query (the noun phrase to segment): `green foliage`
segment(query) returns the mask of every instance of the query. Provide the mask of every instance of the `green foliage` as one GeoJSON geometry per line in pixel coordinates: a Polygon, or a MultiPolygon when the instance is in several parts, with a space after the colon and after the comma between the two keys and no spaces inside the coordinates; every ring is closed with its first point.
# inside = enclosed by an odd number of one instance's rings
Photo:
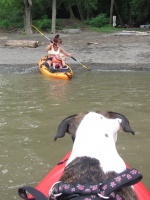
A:
{"type": "MultiPolygon", "coordinates": [[[[50,31],[51,27],[51,19],[44,18],[44,19],[37,20],[33,20],[32,23],[34,25],[40,30],[50,31]]],[[[59,19],[57,19],[56,22],[56,28],[57,30],[61,30],[63,28],[61,24],[61,20],[59,19]]]]}
{"type": "Polygon", "coordinates": [[[109,26],[100,27],[102,28],[94,27],[89,27],[89,30],[98,32],[111,33],[117,32],[125,29],[121,28],[115,28],[111,26],[107,25],[109,26]]]}
{"type": "Polygon", "coordinates": [[[35,20],[32,22],[38,29],[47,30],[51,27],[51,20],[50,20],[46,18],[38,20],[35,20]]]}
{"type": "Polygon", "coordinates": [[[84,10],[90,9],[91,10],[96,10],[97,8],[98,0],[91,0],[93,1],[89,0],[81,0],[83,1],[79,0],[76,0],[76,3],[77,1],[80,5],[81,3],[81,7],[82,6],[84,10]]]}
{"type": "Polygon", "coordinates": [[[32,5],[33,3],[32,8],[32,16],[33,20],[42,19],[45,17],[46,18],[50,18],[51,14],[51,4],[52,4],[50,0],[32,0],[32,5]]]}
{"type": "MultiPolygon", "coordinates": [[[[109,23],[108,17],[110,13],[110,0],[80,0],[61,0],[57,2],[57,16],[61,19],[69,18],[69,8],[71,8],[76,19],[81,19],[80,13],[82,13],[86,23],[90,26],[95,27],[103,27],[109,23]],[[80,9],[81,12],[79,12],[79,7],[80,9]]],[[[143,24],[150,23],[150,0],[115,0],[114,11],[113,9],[113,14],[117,16],[117,20],[123,24],[128,23],[126,24],[134,23],[143,24]]],[[[0,28],[10,29],[11,28],[23,28],[24,24],[24,0],[0,0],[0,28]]],[[[32,7],[31,11],[32,17],[36,26],[40,29],[46,30],[50,30],[51,28],[52,5],[52,0],[32,0],[32,7]]],[[[64,28],[62,22],[57,19],[56,22],[56,30],[64,28]]],[[[75,22],[72,28],[80,28],[80,24],[76,23],[75,22]]]]}
{"type": "Polygon", "coordinates": [[[0,23],[0,27],[6,29],[12,28],[16,28],[16,24],[17,24],[17,28],[19,27],[23,27],[23,7],[22,2],[21,0],[15,1],[17,0],[0,0],[0,19],[1,17],[0,23]]]}
{"type": "Polygon", "coordinates": [[[132,0],[131,2],[132,12],[132,16],[136,22],[142,23],[145,22],[147,23],[148,21],[150,24],[150,1],[144,0],[132,0]]]}
{"type": "Polygon", "coordinates": [[[103,13],[101,14],[96,17],[91,19],[92,20],[85,21],[85,23],[93,27],[102,27],[108,24],[109,24],[109,19],[106,15],[106,14],[103,13]]]}
{"type": "Polygon", "coordinates": [[[0,23],[0,28],[8,29],[9,25],[9,24],[8,20],[1,20],[0,23]]]}
{"type": "Polygon", "coordinates": [[[24,25],[23,21],[16,21],[12,19],[13,20],[3,19],[5,20],[1,20],[0,23],[0,28],[4,29],[4,30],[19,29],[24,29],[24,25]]]}

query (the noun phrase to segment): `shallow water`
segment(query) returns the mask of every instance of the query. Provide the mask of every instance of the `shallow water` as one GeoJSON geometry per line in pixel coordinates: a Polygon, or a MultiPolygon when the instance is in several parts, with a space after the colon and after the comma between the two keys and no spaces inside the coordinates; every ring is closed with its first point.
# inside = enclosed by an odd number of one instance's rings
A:
{"type": "Polygon", "coordinates": [[[1,113],[0,130],[0,177],[0,199],[7,200],[16,199],[20,199],[17,194],[18,187],[25,185],[35,186],[47,173],[72,147],[72,142],[69,135],[54,142],[53,139],[58,127],[59,123],[66,117],[73,114],[85,111],[110,110],[124,114],[129,120],[132,127],[136,132],[136,136],[122,132],[119,133],[117,144],[118,151],[124,160],[128,163],[130,167],[135,167],[144,175],[143,182],[150,190],[150,181],[149,183],[150,174],[149,170],[150,166],[149,146],[150,144],[149,130],[150,124],[150,72],[108,71],[101,71],[95,70],[89,72],[85,70],[81,71],[75,71],[73,79],[69,81],[50,79],[40,74],[36,67],[5,67],[0,70],[0,109],[1,113]]]}

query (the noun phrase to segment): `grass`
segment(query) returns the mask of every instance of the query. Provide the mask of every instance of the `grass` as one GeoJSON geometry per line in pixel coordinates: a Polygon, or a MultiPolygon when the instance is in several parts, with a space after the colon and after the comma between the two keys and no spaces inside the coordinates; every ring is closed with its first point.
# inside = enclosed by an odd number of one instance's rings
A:
{"type": "Polygon", "coordinates": [[[107,33],[111,33],[119,31],[124,30],[123,28],[115,28],[110,26],[107,26],[99,28],[95,27],[89,27],[88,26],[89,30],[99,32],[107,33]]]}
{"type": "Polygon", "coordinates": [[[102,28],[92,27],[88,26],[88,29],[92,31],[98,32],[107,33],[119,32],[124,30],[125,31],[133,31],[146,32],[150,30],[147,28],[115,28],[110,26],[100,27],[102,28]]]}
{"type": "MultiPolygon", "coordinates": [[[[123,30],[130,31],[140,31],[142,32],[149,31],[149,29],[143,28],[113,28],[115,27],[108,25],[103,27],[97,28],[99,27],[92,27],[76,19],[57,19],[57,24],[56,29],[59,30],[63,29],[64,28],[77,28],[83,30],[87,30],[95,32],[108,33],[110,33],[119,32],[123,30]]],[[[24,33],[24,27],[23,22],[15,23],[11,23],[11,26],[8,25],[5,20],[1,21],[0,22],[0,31],[8,31],[12,32],[19,31],[20,33],[24,33]]],[[[33,23],[34,24],[42,31],[50,32],[50,20],[47,19],[43,20],[38,20],[38,23],[37,20],[34,20],[33,23]]]]}

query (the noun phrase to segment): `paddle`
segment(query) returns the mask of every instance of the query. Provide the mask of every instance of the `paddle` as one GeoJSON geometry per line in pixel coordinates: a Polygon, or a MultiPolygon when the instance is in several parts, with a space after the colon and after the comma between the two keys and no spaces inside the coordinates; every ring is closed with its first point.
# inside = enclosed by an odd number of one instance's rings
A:
{"type": "MultiPolygon", "coordinates": [[[[31,26],[36,29],[40,34],[50,41],[51,41],[50,38],[49,38],[41,32],[38,28],[33,25],[31,26]]],[[[89,71],[91,71],[91,69],[89,69],[89,68],[78,61],[73,57],[71,57],[72,59],[78,63],[84,68],[85,68],[89,71]]]]}
{"type": "Polygon", "coordinates": [[[81,66],[85,68],[89,71],[91,71],[91,69],[90,69],[86,66],[82,64],[73,57],[71,57],[71,58],[81,65],[81,66]]]}
{"type": "Polygon", "coordinates": [[[41,32],[38,28],[33,25],[31,26],[36,29],[40,34],[50,41],[51,41],[48,37],[41,32]]]}

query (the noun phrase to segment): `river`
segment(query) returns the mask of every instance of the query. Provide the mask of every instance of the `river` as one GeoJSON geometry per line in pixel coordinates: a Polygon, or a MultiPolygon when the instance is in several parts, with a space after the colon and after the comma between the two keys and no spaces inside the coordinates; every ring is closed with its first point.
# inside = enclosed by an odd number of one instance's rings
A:
{"type": "Polygon", "coordinates": [[[9,67],[4,66],[0,71],[0,110],[1,114],[0,129],[0,180],[0,199],[5,200],[20,199],[17,194],[18,187],[25,185],[36,186],[39,181],[45,176],[72,147],[72,141],[67,133],[65,137],[54,142],[53,139],[57,131],[59,123],[67,116],[81,112],[88,111],[114,111],[123,114],[129,119],[131,126],[137,135],[128,134],[121,131],[118,136],[117,147],[119,153],[125,161],[130,167],[138,169],[143,175],[143,182],[149,190],[150,188],[150,174],[149,170],[150,166],[150,159],[149,152],[150,138],[149,134],[150,126],[150,72],[118,71],[100,71],[96,70],[88,71],[84,70],[80,71],[74,71],[74,76],[72,80],[67,81],[50,79],[40,74],[36,67],[9,67]]]}

